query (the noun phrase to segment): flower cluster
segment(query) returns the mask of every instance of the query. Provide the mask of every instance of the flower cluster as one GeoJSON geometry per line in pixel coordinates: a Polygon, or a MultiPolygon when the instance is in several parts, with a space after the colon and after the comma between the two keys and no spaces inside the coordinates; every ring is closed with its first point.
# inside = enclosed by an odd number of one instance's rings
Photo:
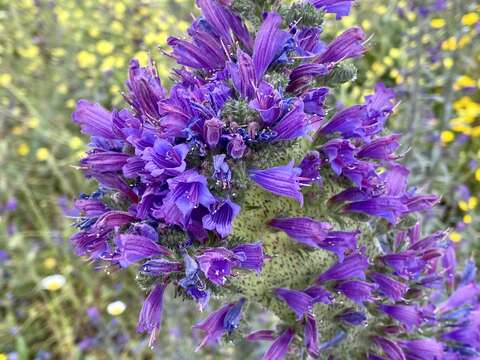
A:
{"type": "MultiPolygon", "coordinates": [[[[248,328],[241,316],[253,302],[276,314],[282,320],[277,330],[260,330],[246,335],[247,340],[273,340],[263,359],[283,359],[288,352],[300,353],[304,348],[311,357],[352,358],[439,359],[445,356],[460,359],[477,353],[476,302],[479,294],[470,265],[453,295],[445,297],[439,288],[456,289],[454,253],[443,230],[423,237],[414,214],[432,207],[439,199],[434,195],[419,194],[408,186],[409,171],[397,162],[400,134],[384,134],[384,124],[395,108],[395,93],[380,83],[363,102],[330,115],[331,84],[345,76],[348,61],[366,52],[365,33],[358,27],[350,28],[327,44],[320,40],[321,24],[303,23],[301,17],[287,24],[274,6],[262,15],[258,30],[243,21],[231,1],[197,0],[203,15],[190,25],[188,39],[168,38],[172,56],[182,67],[174,70],[175,83],[168,93],[163,87],[153,64],[142,68],[136,60],[131,61],[125,96],[128,109],[108,111],[99,105],[81,99],[71,118],[91,137],[90,150],[80,164],[86,176],[100,183],[100,189],[75,201],[83,215],[76,224],[80,231],[71,238],[78,254],[119,269],[139,264],[139,276],[150,290],[139,315],[138,331],[150,333],[152,342],[161,327],[164,294],[168,286],[205,309],[213,292],[227,302],[194,327],[205,333],[199,348],[217,343],[223,335],[242,335],[248,328]]],[[[298,5],[306,11],[333,12],[339,18],[349,13],[352,1],[313,0],[298,5]]]]}

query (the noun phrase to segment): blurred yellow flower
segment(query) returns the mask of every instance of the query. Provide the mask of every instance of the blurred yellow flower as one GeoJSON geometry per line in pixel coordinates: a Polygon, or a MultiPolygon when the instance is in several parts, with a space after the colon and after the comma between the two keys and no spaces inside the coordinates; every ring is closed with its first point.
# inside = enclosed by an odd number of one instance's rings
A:
{"type": "Polygon", "coordinates": [[[101,31],[96,27],[91,27],[88,31],[88,33],[91,37],[96,38],[100,35],[101,31]]]}
{"type": "Polygon", "coordinates": [[[468,211],[468,203],[466,201],[462,200],[460,202],[459,200],[458,206],[460,209],[464,211],[468,211]]]}
{"type": "Polygon", "coordinates": [[[102,55],[107,55],[111,53],[114,49],[114,44],[111,43],[111,42],[104,40],[100,40],[96,45],[97,52],[102,55]]]}
{"type": "Polygon", "coordinates": [[[475,176],[476,180],[480,182],[480,168],[475,171],[475,176]]]}
{"type": "Polygon", "coordinates": [[[30,117],[26,122],[26,126],[29,128],[34,129],[38,127],[40,123],[40,119],[39,119],[36,117],[30,117]]]}
{"type": "Polygon", "coordinates": [[[66,84],[59,84],[57,87],[58,94],[59,93],[63,95],[65,95],[68,91],[68,85],[66,84]]]}
{"type": "Polygon", "coordinates": [[[446,51],[452,51],[456,50],[457,46],[457,42],[455,38],[456,37],[450,37],[449,39],[445,40],[442,44],[442,49],[446,51]]]}
{"type": "Polygon", "coordinates": [[[444,27],[446,23],[444,19],[442,18],[433,18],[431,21],[431,27],[435,29],[439,29],[444,27]]]}
{"type": "Polygon", "coordinates": [[[30,153],[30,149],[28,145],[26,143],[22,143],[18,146],[17,151],[17,153],[21,156],[26,156],[30,153]]]}
{"type": "Polygon", "coordinates": [[[75,106],[76,102],[74,99],[71,99],[67,100],[65,104],[67,108],[73,108],[75,106]]]}
{"type": "Polygon", "coordinates": [[[448,57],[443,59],[443,64],[446,69],[450,69],[453,65],[454,63],[452,58],[448,57]]]}
{"type": "Polygon", "coordinates": [[[51,270],[52,269],[56,266],[57,262],[55,258],[49,257],[44,260],[43,265],[47,270],[51,270]]]}
{"type": "Polygon", "coordinates": [[[458,44],[460,48],[462,48],[469,44],[472,40],[472,37],[469,35],[464,35],[460,37],[458,44]]]}
{"type": "Polygon", "coordinates": [[[114,301],[116,302],[109,303],[107,307],[107,311],[110,315],[115,316],[121,315],[125,310],[126,309],[126,305],[124,302],[120,301],[114,301]]]}
{"type": "Polygon", "coordinates": [[[384,59],[384,64],[388,66],[392,66],[394,61],[393,60],[391,57],[387,56],[384,59]]]}
{"type": "Polygon", "coordinates": [[[134,56],[139,62],[141,66],[145,66],[148,64],[149,56],[147,52],[145,51],[138,51],[134,56]]]}
{"type": "Polygon", "coordinates": [[[473,219],[471,215],[467,214],[463,217],[463,221],[465,224],[469,224],[472,223],[473,219]]]}
{"type": "Polygon", "coordinates": [[[471,12],[464,15],[461,20],[462,24],[465,25],[470,26],[476,24],[478,21],[479,23],[480,18],[479,14],[475,12],[471,12]]]}
{"type": "Polygon", "coordinates": [[[398,59],[401,55],[401,53],[400,49],[396,48],[391,48],[389,51],[389,56],[394,59],[398,59]]]}
{"type": "Polygon", "coordinates": [[[95,55],[87,51],[83,50],[77,54],[77,55],[76,59],[81,69],[82,68],[86,68],[91,67],[95,65],[97,60],[95,55]]]}
{"type": "Polygon", "coordinates": [[[17,136],[22,134],[24,132],[24,128],[23,128],[19,126],[16,126],[12,128],[11,132],[13,135],[17,135],[17,136]]]}
{"type": "Polygon", "coordinates": [[[64,57],[66,53],[65,49],[61,48],[54,48],[53,50],[52,48],[51,54],[55,57],[59,58],[64,57]]]}
{"type": "Polygon", "coordinates": [[[6,354],[2,353],[0,353],[0,360],[8,360],[8,358],[6,354]]]}
{"type": "Polygon", "coordinates": [[[37,57],[39,54],[39,49],[37,46],[33,45],[30,46],[25,48],[19,48],[18,51],[21,56],[26,58],[31,59],[37,57]]]}
{"type": "Polygon", "coordinates": [[[475,197],[470,197],[468,203],[468,208],[472,210],[476,208],[478,204],[478,199],[475,197]]]}
{"type": "Polygon", "coordinates": [[[82,139],[76,136],[75,136],[71,138],[69,142],[69,147],[74,150],[75,150],[83,146],[83,142],[82,139]]]}
{"type": "Polygon", "coordinates": [[[66,279],[63,275],[59,274],[55,274],[55,275],[48,276],[42,279],[40,283],[40,287],[46,290],[51,291],[56,291],[63,287],[66,283],[66,279]]]}
{"type": "Polygon", "coordinates": [[[37,160],[42,161],[44,161],[48,159],[50,155],[50,153],[48,149],[44,147],[40,147],[36,152],[36,156],[37,160]]]}
{"type": "Polygon", "coordinates": [[[123,32],[124,28],[124,27],[121,22],[117,21],[114,21],[111,25],[111,29],[113,33],[120,34],[123,32]]]}
{"type": "Polygon", "coordinates": [[[453,132],[449,130],[446,130],[441,133],[441,139],[442,143],[446,144],[452,142],[455,138],[455,136],[453,132]]]}
{"type": "Polygon", "coordinates": [[[451,241],[456,242],[456,243],[461,241],[462,237],[460,233],[454,231],[450,233],[450,237],[451,241]]]}
{"type": "Polygon", "coordinates": [[[114,6],[114,11],[117,15],[121,15],[122,14],[126,11],[126,7],[124,3],[120,2],[116,2],[114,6]]]}
{"type": "Polygon", "coordinates": [[[382,5],[379,5],[375,7],[375,10],[374,10],[377,14],[382,15],[386,14],[388,10],[386,6],[382,5]]]}
{"type": "Polygon", "coordinates": [[[2,86],[6,87],[10,85],[12,81],[12,76],[10,74],[6,73],[2,74],[0,74],[0,86],[2,86]]]}
{"type": "Polygon", "coordinates": [[[453,86],[454,90],[459,90],[463,88],[470,87],[474,87],[476,86],[476,82],[474,79],[467,75],[461,75],[456,81],[453,86]]]}

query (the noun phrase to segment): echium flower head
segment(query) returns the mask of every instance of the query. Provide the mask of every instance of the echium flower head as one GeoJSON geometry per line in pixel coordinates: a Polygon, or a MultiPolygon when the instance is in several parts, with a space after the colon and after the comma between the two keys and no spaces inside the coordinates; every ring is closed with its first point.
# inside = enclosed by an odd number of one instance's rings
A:
{"type": "Polygon", "coordinates": [[[249,1],[197,0],[201,13],[188,30],[189,39],[170,38],[171,55],[181,67],[174,69],[174,83],[169,91],[164,89],[152,62],[145,68],[131,61],[125,95],[128,108],[110,111],[97,104],[80,99],[71,118],[91,140],[90,150],[80,164],[87,177],[97,180],[100,189],[90,195],[82,195],[75,203],[80,215],[75,225],[79,230],[71,239],[77,254],[112,268],[138,267],[142,288],[150,290],[140,311],[138,331],[150,333],[152,342],[160,330],[167,287],[210,313],[193,328],[204,333],[198,347],[217,346],[224,336],[272,342],[263,359],[277,360],[308,353],[312,358],[339,359],[475,359],[480,353],[478,317],[480,288],[475,281],[475,264],[470,260],[458,279],[453,243],[448,242],[445,230],[422,236],[419,222],[411,227],[419,213],[432,207],[439,199],[434,195],[417,193],[408,186],[409,169],[400,164],[402,143],[400,134],[386,133],[384,127],[396,105],[394,92],[381,83],[362,103],[336,112],[327,112],[328,97],[335,92],[332,79],[344,60],[353,60],[366,52],[365,33],[358,27],[350,28],[329,43],[322,42],[321,18],[324,12],[347,16],[352,6],[352,0],[303,0],[296,3],[252,2],[248,18],[243,18],[249,1]],[[276,328],[252,330],[244,313],[261,310],[279,317],[276,328]]]}

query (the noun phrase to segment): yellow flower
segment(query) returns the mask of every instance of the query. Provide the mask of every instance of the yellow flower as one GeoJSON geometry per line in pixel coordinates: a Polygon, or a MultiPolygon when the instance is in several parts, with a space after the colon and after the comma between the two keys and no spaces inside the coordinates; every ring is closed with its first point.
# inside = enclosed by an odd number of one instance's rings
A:
{"type": "Polygon", "coordinates": [[[93,38],[97,38],[100,34],[101,32],[99,28],[95,27],[91,27],[88,31],[88,34],[93,38]]]}
{"type": "Polygon", "coordinates": [[[380,5],[375,8],[375,12],[380,15],[382,15],[386,14],[388,10],[386,6],[382,5],[380,5]]]}
{"type": "Polygon", "coordinates": [[[56,265],[57,263],[55,258],[49,257],[44,260],[43,265],[47,270],[49,270],[53,269],[56,265]]]}
{"type": "Polygon", "coordinates": [[[39,119],[36,117],[31,117],[27,120],[26,124],[28,128],[34,129],[38,127],[40,123],[40,119],[39,119]]]}
{"type": "Polygon", "coordinates": [[[25,143],[21,143],[18,147],[17,149],[17,153],[21,156],[27,156],[29,154],[30,150],[29,146],[25,143]]]}
{"type": "Polygon", "coordinates": [[[146,51],[138,51],[134,56],[139,62],[141,66],[145,66],[148,64],[149,56],[146,51]]]}
{"type": "Polygon", "coordinates": [[[371,67],[372,67],[373,72],[377,75],[382,75],[385,71],[385,65],[382,64],[378,62],[374,62],[371,67]]]}
{"type": "Polygon", "coordinates": [[[393,59],[391,57],[387,56],[384,59],[384,64],[388,66],[392,66],[393,64],[393,59]]]}
{"type": "Polygon", "coordinates": [[[462,237],[460,233],[454,231],[450,233],[450,238],[453,242],[457,243],[461,241],[462,237]]]}
{"type": "Polygon", "coordinates": [[[25,129],[19,126],[16,126],[12,128],[11,133],[14,135],[18,135],[16,136],[23,134],[23,133],[25,129]]]}
{"type": "Polygon", "coordinates": [[[469,224],[472,223],[473,219],[471,215],[467,214],[463,217],[463,221],[465,224],[469,224]]]}
{"type": "Polygon", "coordinates": [[[101,65],[100,68],[101,71],[104,72],[112,70],[115,65],[116,58],[113,56],[108,56],[103,60],[101,65]]]}
{"type": "Polygon", "coordinates": [[[98,42],[96,46],[97,52],[102,55],[106,55],[111,53],[114,49],[114,45],[110,42],[105,40],[102,40],[98,42]]]}
{"type": "Polygon", "coordinates": [[[2,74],[0,74],[0,86],[2,86],[6,87],[10,85],[12,81],[12,76],[10,74],[6,73],[2,74]]]}
{"type": "Polygon", "coordinates": [[[67,108],[72,108],[74,107],[76,103],[74,99],[71,99],[67,100],[65,104],[67,108]]]}
{"type": "Polygon", "coordinates": [[[113,33],[117,34],[121,34],[124,30],[124,27],[122,23],[118,21],[114,21],[111,25],[111,29],[113,33]]]}
{"type": "MultiPolygon", "coordinates": [[[[191,24],[183,20],[180,20],[176,25],[177,29],[182,32],[185,32],[189,27],[190,25],[191,24]]],[[[369,29],[364,29],[367,30],[369,29]]]]}
{"type": "Polygon", "coordinates": [[[61,48],[54,48],[53,50],[52,48],[51,54],[55,57],[59,58],[64,57],[66,53],[65,49],[61,48]]]}
{"type": "Polygon", "coordinates": [[[117,94],[119,93],[121,89],[120,88],[117,84],[112,84],[114,85],[111,85],[110,89],[110,93],[113,94],[117,94]]]}
{"type": "Polygon", "coordinates": [[[55,275],[48,276],[42,279],[40,283],[40,287],[46,290],[51,291],[56,291],[63,287],[65,285],[66,281],[65,277],[63,275],[59,274],[55,274],[55,275]]]}
{"type": "Polygon", "coordinates": [[[476,86],[476,82],[474,79],[467,75],[461,75],[456,81],[453,86],[454,90],[458,90],[457,91],[463,88],[470,87],[474,87],[476,86]]]}
{"type": "Polygon", "coordinates": [[[412,22],[416,20],[416,16],[417,17],[415,12],[411,11],[413,12],[408,12],[406,15],[407,19],[412,22]]]}
{"type": "Polygon", "coordinates": [[[107,305],[107,311],[110,315],[115,316],[121,315],[125,310],[126,309],[126,305],[124,302],[120,301],[116,301],[111,303],[107,305]]]}
{"type": "Polygon", "coordinates": [[[446,69],[450,69],[453,65],[454,63],[452,58],[448,57],[443,59],[443,64],[446,69]]]}
{"type": "Polygon", "coordinates": [[[95,65],[97,60],[95,55],[87,51],[83,50],[77,54],[76,59],[81,69],[82,68],[86,68],[91,67],[95,65]]]}
{"type": "Polygon", "coordinates": [[[69,147],[74,150],[79,149],[82,145],[83,147],[83,143],[82,139],[76,136],[75,136],[71,138],[69,142],[69,147]]]}
{"type": "Polygon", "coordinates": [[[433,18],[431,21],[431,27],[435,29],[439,29],[444,27],[446,23],[444,19],[442,18],[433,18]]]}
{"type": "Polygon", "coordinates": [[[126,10],[126,5],[121,2],[116,2],[114,8],[114,12],[118,15],[122,15],[126,10]]]}
{"type": "Polygon", "coordinates": [[[460,209],[464,211],[468,211],[468,203],[466,201],[462,200],[460,202],[459,200],[458,206],[460,209]]]}
{"type": "Polygon", "coordinates": [[[456,37],[450,37],[449,39],[445,40],[442,44],[442,49],[446,51],[452,51],[456,50],[457,46],[457,42],[455,38],[456,37]]]}
{"type": "Polygon", "coordinates": [[[458,43],[459,43],[459,47],[462,48],[469,44],[471,42],[472,38],[470,35],[465,35],[461,36],[458,43]]]}
{"type": "Polygon", "coordinates": [[[368,20],[366,19],[362,21],[361,26],[362,27],[364,31],[369,31],[371,28],[371,22],[368,20]]]}
{"type": "Polygon", "coordinates": [[[68,85],[66,84],[60,84],[57,86],[57,90],[60,94],[65,95],[68,91],[68,85]]]}
{"type": "Polygon", "coordinates": [[[455,136],[453,132],[448,130],[446,130],[441,133],[441,139],[442,143],[446,144],[452,142],[455,138],[455,136]]]}
{"type": "Polygon", "coordinates": [[[39,54],[39,49],[37,46],[33,45],[30,46],[26,48],[22,48],[18,49],[19,54],[23,57],[30,59],[37,57],[39,54]]]}
{"type": "Polygon", "coordinates": [[[0,353],[0,360],[8,360],[8,358],[6,354],[2,353],[0,353]]]}
{"type": "Polygon", "coordinates": [[[396,48],[391,48],[389,51],[389,56],[394,59],[398,59],[401,55],[401,53],[400,49],[396,48]]]}
{"type": "Polygon", "coordinates": [[[463,25],[470,26],[476,24],[478,21],[479,23],[480,18],[479,14],[475,12],[471,12],[466,14],[462,17],[461,21],[463,25]]]}
{"type": "Polygon", "coordinates": [[[470,197],[468,201],[468,208],[471,210],[475,209],[477,207],[478,203],[478,199],[475,197],[470,197]]]}
{"type": "Polygon", "coordinates": [[[47,160],[50,155],[50,153],[48,149],[44,147],[42,147],[37,150],[36,155],[37,160],[42,161],[43,161],[47,160]]]}
{"type": "Polygon", "coordinates": [[[475,176],[476,180],[480,182],[480,168],[475,171],[475,176]]]}

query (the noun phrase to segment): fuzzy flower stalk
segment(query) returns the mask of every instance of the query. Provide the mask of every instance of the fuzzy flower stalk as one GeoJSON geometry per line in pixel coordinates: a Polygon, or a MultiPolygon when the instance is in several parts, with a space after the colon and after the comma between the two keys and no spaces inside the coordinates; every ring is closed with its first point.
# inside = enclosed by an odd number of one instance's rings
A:
{"type": "Polygon", "coordinates": [[[431,208],[438,200],[436,195],[422,194],[408,186],[409,170],[398,162],[402,137],[386,132],[385,125],[396,104],[394,92],[379,83],[361,104],[334,111],[334,86],[356,77],[352,61],[367,51],[364,31],[354,26],[328,42],[321,41],[323,13],[334,13],[338,19],[348,14],[353,1],[315,0],[294,3],[205,0],[196,0],[202,14],[192,24],[185,39],[171,37],[168,42],[178,67],[173,72],[174,84],[168,92],[162,85],[153,63],[142,68],[136,60],[131,60],[125,94],[127,108],[108,111],[98,104],[81,99],[71,118],[91,138],[90,149],[80,165],[86,176],[98,182],[100,188],[95,193],[81,195],[75,203],[82,215],[76,223],[78,231],[71,239],[78,255],[112,268],[137,267],[141,284],[149,291],[139,315],[138,331],[150,333],[152,343],[161,329],[164,298],[169,287],[204,310],[214,292],[224,303],[192,327],[204,335],[197,347],[216,346],[224,336],[272,342],[263,359],[272,360],[304,356],[326,359],[472,359],[480,357],[479,291],[472,262],[457,276],[454,250],[443,231],[423,235],[417,220],[418,213],[431,208]],[[260,307],[279,318],[276,329],[252,329],[244,314],[260,307]]]}

